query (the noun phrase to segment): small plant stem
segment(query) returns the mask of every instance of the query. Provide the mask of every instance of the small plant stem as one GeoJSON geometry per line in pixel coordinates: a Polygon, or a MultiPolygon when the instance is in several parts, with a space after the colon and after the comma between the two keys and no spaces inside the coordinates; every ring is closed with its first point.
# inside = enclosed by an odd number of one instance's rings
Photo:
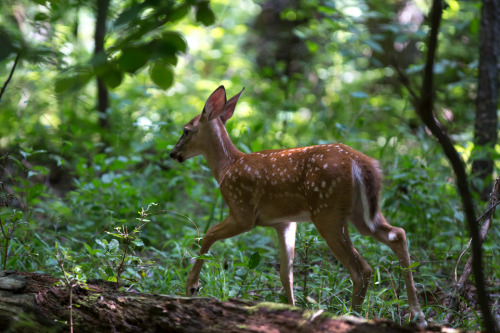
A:
{"type": "Polygon", "coordinates": [[[307,300],[308,292],[307,293],[308,274],[308,267],[309,269],[308,262],[308,254],[309,244],[309,240],[307,240],[305,246],[305,261],[304,280],[304,292],[303,296],[304,300],[307,300]]]}
{"type": "Polygon", "coordinates": [[[3,260],[3,270],[6,270],[7,256],[8,252],[8,248],[10,237],[8,236],[7,235],[4,229],[3,222],[0,216],[0,227],[3,235],[5,239],[4,251],[3,260]]]}
{"type": "Polygon", "coordinates": [[[60,255],[58,248],[57,251],[57,260],[60,267],[63,273],[64,278],[64,282],[69,291],[69,302],[68,309],[69,307],[70,327],[70,332],[73,333],[73,319],[72,314],[73,316],[72,309],[72,294],[73,288],[76,284],[71,283],[68,278],[64,266],[64,262],[61,256],[60,255]]]}
{"type": "MultiPolygon", "coordinates": [[[[394,293],[395,298],[398,300],[399,300],[399,295],[394,281],[390,272],[386,267],[385,269],[388,274],[390,283],[394,293]]],[[[401,325],[401,320],[399,302],[396,307],[397,307],[398,317],[399,321],[399,325],[401,325]]]]}
{"type": "Polygon", "coordinates": [[[241,292],[243,289],[249,272],[249,270],[247,270],[247,271],[243,277],[242,280],[240,288],[237,295],[236,296],[236,297],[240,297],[241,292]]]}
{"type": "Polygon", "coordinates": [[[69,302],[69,307],[70,325],[70,332],[73,333],[74,329],[73,317],[72,308],[72,293],[74,285],[75,284],[70,284],[69,289],[70,294],[69,297],[70,297],[69,302]]]}
{"type": "Polygon", "coordinates": [[[118,291],[119,287],[119,284],[121,276],[124,270],[126,257],[127,256],[130,245],[130,240],[127,236],[126,240],[124,252],[123,252],[120,263],[117,268],[117,275],[116,288],[118,291]]]}

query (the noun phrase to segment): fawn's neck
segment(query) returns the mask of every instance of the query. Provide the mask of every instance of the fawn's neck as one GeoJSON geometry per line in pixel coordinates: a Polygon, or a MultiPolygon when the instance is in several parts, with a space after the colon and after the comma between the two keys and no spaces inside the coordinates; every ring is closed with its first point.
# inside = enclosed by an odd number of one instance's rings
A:
{"type": "Polygon", "coordinates": [[[208,146],[204,156],[214,176],[219,184],[220,184],[230,166],[234,164],[234,163],[245,154],[240,152],[234,145],[230,139],[227,131],[221,121],[211,121],[212,126],[210,126],[211,133],[210,134],[210,140],[207,141],[208,146]]]}

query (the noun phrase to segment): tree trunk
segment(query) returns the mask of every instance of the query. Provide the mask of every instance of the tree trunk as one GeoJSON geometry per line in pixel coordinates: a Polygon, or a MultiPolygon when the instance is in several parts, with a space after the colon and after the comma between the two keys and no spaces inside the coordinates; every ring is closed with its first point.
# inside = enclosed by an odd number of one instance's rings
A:
{"type": "Polygon", "coordinates": [[[472,167],[472,182],[474,190],[479,193],[482,200],[487,202],[491,188],[494,163],[492,156],[495,145],[497,141],[498,129],[498,119],[497,115],[499,82],[498,75],[498,62],[500,42],[500,0],[482,0],[482,6],[479,36],[479,60],[478,83],[478,90],[476,102],[476,114],[474,138],[475,144],[472,167]]]}
{"type": "MultiPolygon", "coordinates": [[[[98,56],[100,53],[104,53],[104,43],[106,31],[106,19],[109,6],[110,0],[96,0],[97,6],[97,14],[95,32],[95,45],[94,56],[98,56]]],[[[109,119],[107,114],[107,110],[109,107],[109,96],[107,87],[101,77],[97,75],[97,107],[99,114],[99,124],[101,128],[106,129],[110,127],[109,119]]]]}
{"type": "Polygon", "coordinates": [[[386,320],[367,320],[351,317],[336,318],[320,310],[306,310],[282,304],[263,303],[234,299],[224,302],[210,298],[192,298],[131,292],[120,292],[115,290],[114,284],[103,281],[89,281],[86,287],[77,286],[72,290],[72,322],[69,318],[70,297],[68,289],[64,286],[53,286],[57,279],[47,275],[32,273],[19,273],[12,271],[0,271],[0,330],[9,330],[9,332],[65,332],[70,331],[69,323],[73,322],[73,332],[177,332],[181,333],[200,332],[371,332],[444,332],[445,328],[435,326],[428,329],[420,327],[399,327],[386,320]]]}

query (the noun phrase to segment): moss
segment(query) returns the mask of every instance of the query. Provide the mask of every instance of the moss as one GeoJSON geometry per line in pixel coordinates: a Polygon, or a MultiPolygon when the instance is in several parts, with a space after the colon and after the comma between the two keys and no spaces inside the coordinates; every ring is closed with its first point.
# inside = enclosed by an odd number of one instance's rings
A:
{"type": "Polygon", "coordinates": [[[296,307],[288,304],[279,303],[267,302],[263,302],[252,306],[247,307],[247,310],[248,308],[250,314],[254,313],[261,309],[267,310],[270,311],[284,311],[282,310],[295,311],[299,310],[301,309],[296,307]]]}

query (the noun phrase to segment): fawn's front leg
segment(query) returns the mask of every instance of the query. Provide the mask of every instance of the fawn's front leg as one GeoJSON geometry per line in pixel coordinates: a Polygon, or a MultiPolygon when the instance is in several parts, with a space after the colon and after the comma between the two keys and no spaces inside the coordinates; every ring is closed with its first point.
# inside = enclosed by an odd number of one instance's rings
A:
{"type": "Polygon", "coordinates": [[[278,234],[280,249],[280,278],[286,294],[287,299],[289,304],[295,305],[293,289],[293,265],[295,245],[295,238],[297,226],[295,222],[286,222],[278,224],[275,228],[278,234]]]}
{"type": "MultiPolygon", "coordinates": [[[[232,237],[242,233],[251,229],[252,225],[251,224],[237,223],[233,216],[230,215],[217,225],[210,227],[203,238],[200,251],[200,255],[208,252],[211,247],[216,241],[232,237]]],[[[186,281],[186,296],[196,296],[199,291],[199,277],[204,261],[203,259],[197,259],[191,269],[186,281]]]]}

